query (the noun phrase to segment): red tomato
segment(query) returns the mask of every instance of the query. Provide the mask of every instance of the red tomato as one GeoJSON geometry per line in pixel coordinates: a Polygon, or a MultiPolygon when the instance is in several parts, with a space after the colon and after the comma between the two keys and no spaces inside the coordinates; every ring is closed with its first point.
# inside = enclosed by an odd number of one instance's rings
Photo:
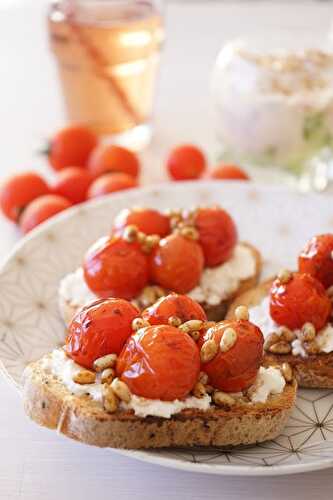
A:
{"type": "Polygon", "coordinates": [[[136,178],[138,177],[140,169],[140,163],[137,155],[133,152],[123,147],[115,145],[105,145],[101,144],[93,152],[89,160],[88,167],[93,177],[98,177],[106,173],[115,172],[121,172],[136,178]]]}
{"type": "Polygon", "coordinates": [[[330,300],[326,294],[323,285],[309,274],[295,273],[288,283],[282,283],[278,277],[273,283],[270,292],[270,314],[273,320],[280,325],[286,326],[291,329],[300,329],[307,322],[311,322],[315,327],[317,331],[325,326],[330,316],[332,309],[332,305],[330,300]]]}
{"type": "Polygon", "coordinates": [[[231,216],[226,211],[218,207],[213,208],[203,208],[198,210],[195,219],[195,225],[199,233],[199,241],[204,253],[206,267],[213,267],[221,264],[227,261],[231,257],[238,240],[237,228],[231,216]]]}
{"type": "Polygon", "coordinates": [[[211,178],[221,180],[250,180],[250,178],[244,170],[239,167],[235,165],[230,164],[220,164],[212,170],[210,174],[211,178]]]}
{"type": "Polygon", "coordinates": [[[310,274],[317,279],[327,288],[333,285],[333,234],[324,234],[313,237],[307,244],[301,253],[298,259],[299,271],[302,273],[306,273],[310,274]]]}
{"type": "Polygon", "coordinates": [[[48,194],[50,190],[47,184],[40,175],[33,172],[27,172],[14,175],[2,182],[0,189],[0,206],[2,211],[7,218],[17,223],[25,208],[30,202],[39,197],[48,194]]]}
{"type": "Polygon", "coordinates": [[[206,340],[213,339],[219,346],[223,333],[227,328],[231,328],[235,330],[237,334],[237,339],[235,343],[228,351],[224,352],[219,351],[215,357],[210,361],[202,365],[201,369],[206,372],[209,378],[209,383],[214,387],[220,390],[228,392],[238,392],[243,390],[253,384],[262,361],[263,355],[263,347],[264,339],[261,330],[253,324],[247,321],[233,321],[227,320],[216,324],[216,326],[209,329],[199,341],[200,348],[206,340]]]}
{"type": "Polygon", "coordinates": [[[80,365],[85,367],[91,369],[95,360],[105,355],[114,353],[118,355],[123,347],[127,339],[132,333],[132,320],[138,316],[138,310],[130,303],[123,299],[109,298],[108,299],[100,300],[86,306],[77,312],[70,324],[66,340],[66,351],[67,355],[80,365]]]}
{"type": "Polygon", "coordinates": [[[138,244],[134,243],[129,243],[118,237],[104,237],[97,241],[88,251],[85,257],[83,265],[85,281],[90,289],[97,295],[101,297],[108,297],[113,296],[128,299],[132,299],[137,296],[148,281],[148,261],[147,256],[143,254],[138,244]]]}
{"type": "Polygon", "coordinates": [[[199,351],[195,343],[189,335],[172,326],[158,325],[141,329],[129,338],[118,359],[117,366],[117,374],[126,383],[133,394],[147,398],[169,401],[185,398],[193,388],[197,380],[200,368],[200,362],[199,351]]]}
{"type": "Polygon", "coordinates": [[[138,229],[140,231],[148,235],[156,234],[163,237],[170,233],[170,221],[168,217],[154,209],[142,208],[134,208],[132,209],[125,209],[120,212],[116,218],[114,224],[114,228],[117,230],[121,230],[130,225],[135,225],[138,229]]]}
{"type": "Polygon", "coordinates": [[[196,301],[185,295],[180,295],[173,293],[159,299],[154,305],[149,307],[142,313],[142,317],[152,325],[161,324],[167,324],[170,317],[175,316],[179,318],[183,323],[190,320],[195,319],[206,321],[207,317],[205,312],[201,306],[196,301]]]}
{"type": "Polygon", "coordinates": [[[87,163],[90,154],[97,144],[97,138],[95,134],[85,126],[76,124],[68,126],[58,131],[52,139],[50,145],[48,156],[50,165],[56,170],[60,170],[64,168],[73,166],[80,167],[85,167],[87,163]]]}
{"type": "Polygon", "coordinates": [[[60,195],[70,200],[73,204],[77,204],[85,201],[87,197],[87,192],[90,185],[92,181],[91,177],[88,171],[84,169],[77,167],[67,167],[59,172],[59,174],[55,183],[53,186],[53,192],[58,195],[60,195]]]}
{"type": "Polygon", "coordinates": [[[202,151],[194,145],[187,144],[176,147],[171,151],[167,160],[167,167],[170,177],[175,180],[189,180],[198,179],[203,173],[206,167],[206,160],[202,151]]]}
{"type": "Polygon", "coordinates": [[[46,220],[68,208],[72,205],[70,201],[63,197],[49,194],[51,195],[45,195],[38,198],[31,202],[24,211],[20,219],[19,224],[21,231],[25,234],[46,220]]]}
{"type": "Polygon", "coordinates": [[[87,196],[89,199],[98,197],[106,195],[114,192],[128,189],[137,187],[138,185],[137,181],[131,176],[123,173],[115,173],[111,174],[107,174],[103,175],[94,181],[89,188],[87,196]]]}
{"type": "Polygon", "coordinates": [[[150,262],[150,272],[152,280],[164,288],[183,294],[188,292],[194,288],[199,282],[203,270],[204,262],[203,252],[199,244],[195,241],[184,237],[178,234],[172,234],[159,241],[159,245],[152,251],[150,262]]]}

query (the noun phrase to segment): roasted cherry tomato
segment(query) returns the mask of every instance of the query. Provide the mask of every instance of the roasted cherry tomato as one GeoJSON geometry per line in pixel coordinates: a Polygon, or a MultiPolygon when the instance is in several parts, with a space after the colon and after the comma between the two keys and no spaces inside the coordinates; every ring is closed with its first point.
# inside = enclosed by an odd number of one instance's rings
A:
{"type": "Polygon", "coordinates": [[[24,211],[20,218],[19,225],[21,231],[25,234],[43,222],[66,209],[72,205],[70,201],[61,196],[48,194],[50,195],[41,196],[30,203],[24,211]]]}
{"type": "Polygon", "coordinates": [[[103,175],[95,180],[91,185],[88,191],[87,195],[88,199],[100,197],[111,193],[123,190],[134,188],[138,186],[138,184],[135,178],[127,174],[123,173],[115,173],[111,174],[107,174],[103,175]]]}
{"type": "Polygon", "coordinates": [[[48,194],[50,190],[47,184],[40,175],[33,172],[27,172],[14,175],[2,182],[0,189],[0,206],[2,211],[7,218],[17,223],[25,208],[30,202],[39,197],[48,194]]]}
{"type": "Polygon", "coordinates": [[[142,208],[134,208],[132,209],[125,209],[120,212],[116,218],[114,224],[114,228],[117,230],[122,230],[126,226],[131,225],[135,225],[139,230],[148,235],[156,234],[163,237],[170,233],[170,221],[168,217],[154,209],[142,208]]]}
{"type": "Polygon", "coordinates": [[[129,243],[118,237],[103,237],[94,244],[88,251],[85,257],[83,265],[85,281],[90,289],[97,295],[101,297],[118,297],[127,299],[131,299],[138,295],[141,290],[148,283],[148,261],[147,256],[143,254],[138,244],[134,243],[129,243]]]}
{"type": "Polygon", "coordinates": [[[126,383],[133,394],[147,398],[169,401],[185,398],[193,388],[197,380],[200,369],[200,360],[199,351],[195,343],[189,335],[172,326],[158,325],[141,329],[129,338],[118,359],[117,366],[117,374],[126,383]]]}
{"type": "Polygon", "coordinates": [[[51,166],[56,170],[60,170],[67,167],[85,167],[91,153],[97,144],[97,138],[95,134],[84,125],[71,125],[58,131],[52,139],[50,143],[48,155],[51,166]]]}
{"type": "Polygon", "coordinates": [[[71,201],[74,205],[85,201],[87,197],[87,192],[92,180],[89,172],[85,169],[77,167],[68,167],[63,169],[59,172],[58,176],[53,186],[53,193],[64,197],[71,201]]]}
{"type": "Polygon", "coordinates": [[[278,278],[273,282],[270,292],[270,314],[273,320],[280,325],[286,326],[291,329],[299,329],[307,322],[311,323],[315,326],[316,330],[320,330],[327,322],[330,316],[332,308],[331,302],[327,295],[323,286],[319,281],[308,274],[294,273],[289,281],[285,283],[278,278]]]}
{"type": "Polygon", "coordinates": [[[213,208],[203,208],[198,210],[195,219],[195,225],[199,232],[199,242],[203,250],[205,258],[205,264],[210,267],[216,266],[226,261],[231,257],[238,239],[237,230],[235,223],[229,214],[221,208],[215,207],[213,208]]]}
{"type": "Polygon", "coordinates": [[[153,325],[160,324],[167,324],[170,317],[178,317],[183,323],[190,320],[195,319],[206,321],[207,317],[205,312],[201,306],[196,301],[185,295],[180,295],[173,293],[161,298],[154,304],[146,309],[142,314],[143,318],[153,325]]]}
{"type": "Polygon", "coordinates": [[[107,145],[103,144],[96,147],[89,160],[88,167],[93,177],[98,177],[104,174],[112,172],[121,172],[130,175],[135,178],[139,177],[140,165],[138,157],[135,153],[123,147],[116,145],[107,145]]]}
{"type": "Polygon", "coordinates": [[[203,252],[200,245],[195,241],[184,237],[178,234],[172,234],[161,240],[159,245],[153,250],[150,261],[150,269],[151,277],[154,282],[167,289],[180,293],[186,293],[193,289],[199,282],[203,270],[204,262],[203,252]]]}
{"type": "Polygon", "coordinates": [[[202,364],[201,369],[206,372],[209,378],[209,383],[214,387],[220,390],[228,392],[238,392],[243,390],[253,384],[262,361],[263,355],[263,347],[264,339],[261,330],[256,326],[248,321],[243,320],[239,321],[231,321],[227,320],[216,324],[205,333],[199,341],[200,348],[205,341],[212,339],[219,345],[224,331],[228,328],[234,329],[237,335],[237,339],[235,343],[228,351],[224,352],[219,351],[215,357],[209,362],[202,364]]]}
{"type": "Polygon", "coordinates": [[[191,180],[199,178],[203,173],[206,167],[206,160],[202,151],[197,146],[187,144],[186,145],[182,145],[175,148],[171,151],[167,160],[167,167],[170,177],[175,180],[191,180]]]}
{"type": "Polygon", "coordinates": [[[313,237],[307,244],[301,253],[298,260],[299,270],[301,272],[310,274],[317,279],[327,288],[333,285],[333,234],[324,234],[313,237]]]}
{"type": "Polygon", "coordinates": [[[214,179],[221,180],[248,180],[250,179],[246,172],[238,166],[230,164],[220,164],[211,171],[210,177],[214,179]]]}
{"type": "Polygon", "coordinates": [[[118,355],[123,347],[127,339],[132,333],[132,322],[139,314],[137,308],[125,300],[116,298],[109,298],[94,302],[84,307],[76,313],[70,324],[66,340],[66,353],[70,357],[78,364],[87,368],[92,368],[95,360],[105,355],[114,353],[118,355]]]}

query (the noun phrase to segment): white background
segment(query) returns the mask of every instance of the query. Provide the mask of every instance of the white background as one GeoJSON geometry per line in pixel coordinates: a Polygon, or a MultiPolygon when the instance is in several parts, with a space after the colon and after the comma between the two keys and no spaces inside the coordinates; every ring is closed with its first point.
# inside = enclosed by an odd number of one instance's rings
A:
{"type": "MultiPolygon", "coordinates": [[[[0,378],[0,500],[43,500],[130,499],[238,499],[323,499],[332,497],[333,471],[329,470],[304,475],[259,479],[226,478],[179,472],[145,464],[125,458],[109,450],[94,449],[72,442],[49,431],[39,428],[27,420],[23,412],[19,395],[0,378]]],[[[309,33],[319,34],[328,29],[333,15],[331,2],[309,2],[305,5],[301,2],[186,2],[179,4],[169,2],[167,20],[168,38],[163,60],[156,111],[156,135],[151,149],[143,155],[146,181],[163,179],[163,156],[171,144],[184,141],[194,141],[205,147],[213,158],[216,150],[209,107],[209,74],[219,46],[226,39],[244,32],[267,32],[276,25],[291,29],[298,37],[307,29],[309,33]]],[[[21,169],[37,168],[46,173],[44,164],[36,152],[45,138],[57,127],[64,124],[54,65],[48,51],[45,29],[45,0],[0,0],[0,177],[21,169]]],[[[0,219],[0,256],[4,257],[12,247],[18,236],[14,227],[0,219]]]]}

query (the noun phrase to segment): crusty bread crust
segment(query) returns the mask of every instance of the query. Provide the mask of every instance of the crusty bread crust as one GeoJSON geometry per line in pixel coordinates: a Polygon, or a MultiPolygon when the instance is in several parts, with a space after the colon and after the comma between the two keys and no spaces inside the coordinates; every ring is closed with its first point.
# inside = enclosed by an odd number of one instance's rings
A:
{"type": "MultiPolygon", "coordinates": [[[[310,355],[306,358],[299,356],[295,356],[291,354],[276,354],[266,353],[265,358],[265,363],[273,365],[280,364],[287,361],[293,368],[294,374],[300,387],[311,388],[333,388],[333,353],[322,353],[310,355]]],[[[235,309],[240,305],[245,305],[249,307],[253,307],[259,304],[269,292],[274,279],[270,279],[245,293],[238,296],[230,306],[226,316],[227,320],[234,317],[235,309]]]]}
{"type": "MultiPolygon", "coordinates": [[[[251,277],[245,280],[242,280],[238,289],[228,300],[221,301],[221,303],[215,306],[212,306],[206,303],[201,304],[205,311],[209,320],[214,321],[219,321],[224,319],[231,302],[237,295],[241,294],[255,286],[258,282],[262,268],[262,260],[260,252],[255,247],[250,244],[245,242],[240,243],[250,249],[255,260],[255,274],[251,277]]],[[[75,305],[59,297],[59,306],[60,314],[67,326],[80,306],[75,305]]]]}
{"type": "Polygon", "coordinates": [[[296,382],[286,385],[283,394],[271,396],[267,402],[246,405],[239,403],[228,409],[214,407],[206,412],[198,410],[187,409],[169,419],[154,417],[142,418],[135,416],[133,412],[120,410],[113,414],[106,413],[100,404],[94,401],[88,396],[73,396],[62,383],[43,368],[43,359],[29,365],[24,374],[24,405],[27,415],[40,425],[57,430],[69,437],[95,446],[134,449],[170,447],[215,446],[247,445],[272,439],[280,434],[291,412],[296,396],[296,382]]]}

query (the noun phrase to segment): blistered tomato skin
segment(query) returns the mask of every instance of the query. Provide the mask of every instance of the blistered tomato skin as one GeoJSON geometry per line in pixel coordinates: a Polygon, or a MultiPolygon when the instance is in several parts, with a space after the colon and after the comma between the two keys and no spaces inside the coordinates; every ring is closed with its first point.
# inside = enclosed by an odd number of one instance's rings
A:
{"type": "Polygon", "coordinates": [[[117,361],[117,374],[128,386],[132,394],[151,399],[159,399],[165,401],[171,401],[177,399],[182,399],[188,396],[197,381],[200,369],[200,359],[198,347],[189,335],[172,326],[158,325],[141,329],[129,338],[117,361]]]}
{"type": "Polygon", "coordinates": [[[148,276],[149,270],[147,257],[136,243],[129,243],[118,237],[104,237],[97,241],[88,251],[85,257],[83,265],[85,281],[90,289],[97,295],[104,298],[109,296],[131,299],[137,296],[148,281],[148,276]]]}
{"type": "Polygon", "coordinates": [[[99,300],[81,309],[74,317],[69,327],[68,334],[66,340],[66,351],[67,355],[80,365],[89,369],[93,368],[93,362],[98,358],[111,353],[119,354],[129,336],[132,334],[132,322],[139,314],[137,308],[125,300],[121,299],[109,298],[110,299],[99,300]]]}
{"type": "Polygon", "coordinates": [[[298,260],[299,270],[301,272],[310,274],[321,282],[326,289],[333,285],[333,234],[324,234],[313,237],[307,244],[301,253],[298,260]]]}
{"type": "Polygon", "coordinates": [[[185,295],[180,295],[173,293],[159,299],[155,304],[154,304],[141,313],[143,318],[148,321],[151,325],[164,324],[168,323],[169,318],[176,317],[180,319],[182,323],[195,319],[206,321],[207,317],[205,312],[199,304],[189,297],[185,295]]]}
{"type": "Polygon", "coordinates": [[[121,230],[130,225],[135,225],[138,230],[148,235],[156,234],[163,238],[170,233],[170,221],[168,217],[154,209],[142,208],[135,209],[125,209],[121,211],[115,219],[114,228],[116,230],[121,230]]]}
{"type": "Polygon", "coordinates": [[[215,208],[203,208],[198,210],[195,219],[195,225],[199,233],[199,241],[204,253],[206,267],[213,267],[223,263],[230,259],[238,240],[238,235],[236,226],[230,215],[223,209],[217,207],[215,208]]]}
{"type": "Polygon", "coordinates": [[[270,292],[270,314],[272,318],[277,324],[285,326],[291,329],[300,329],[307,322],[311,322],[318,331],[325,326],[330,316],[332,309],[332,305],[330,300],[327,295],[323,286],[319,281],[308,274],[294,273],[291,279],[287,283],[283,283],[277,278],[273,283],[270,292]]]}
{"type": "Polygon", "coordinates": [[[199,341],[200,348],[206,340],[213,339],[219,346],[224,331],[228,328],[233,328],[237,334],[237,339],[235,343],[228,351],[224,352],[219,351],[215,357],[209,362],[202,364],[201,369],[206,372],[209,378],[209,383],[215,388],[227,392],[238,392],[243,390],[252,385],[257,375],[258,370],[262,362],[263,354],[263,347],[264,339],[261,330],[253,324],[247,321],[231,321],[227,320],[216,324],[205,333],[199,341]]]}
{"type": "Polygon", "coordinates": [[[201,246],[195,241],[177,234],[171,234],[160,241],[160,243],[151,254],[150,263],[150,273],[152,281],[167,289],[173,290],[177,293],[184,294],[188,292],[198,285],[204,266],[204,258],[201,246]]]}

